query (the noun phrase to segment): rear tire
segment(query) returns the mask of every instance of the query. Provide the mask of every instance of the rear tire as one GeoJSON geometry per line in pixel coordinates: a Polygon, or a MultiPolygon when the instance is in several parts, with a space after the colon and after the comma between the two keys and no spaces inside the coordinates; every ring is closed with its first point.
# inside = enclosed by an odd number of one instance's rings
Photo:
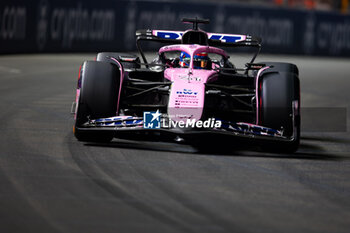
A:
{"type": "Polygon", "coordinates": [[[293,140],[288,142],[270,141],[262,144],[263,149],[268,151],[290,153],[294,152],[298,149],[300,142],[300,82],[298,76],[298,70],[295,65],[286,63],[275,63],[269,62],[265,65],[272,67],[265,70],[262,74],[259,81],[259,96],[261,99],[261,104],[259,110],[259,120],[258,124],[271,128],[279,130],[279,129],[283,129],[284,135],[288,137],[294,136],[293,140]],[[293,119],[293,111],[294,113],[294,122],[293,119]],[[295,103],[297,107],[293,107],[295,103]]]}
{"type": "Polygon", "coordinates": [[[120,80],[120,73],[118,67],[109,63],[93,61],[85,61],[81,69],[81,81],[80,94],[76,114],[76,119],[74,127],[74,135],[79,141],[98,142],[108,142],[112,140],[114,136],[114,131],[98,131],[82,129],[84,124],[90,119],[104,118],[114,116],[116,115],[118,101],[120,80]]]}
{"type": "Polygon", "coordinates": [[[102,52],[97,54],[96,61],[108,62],[114,64],[116,64],[115,59],[118,60],[122,65],[124,69],[131,69],[140,68],[140,60],[136,55],[124,53],[103,52],[102,52]],[[132,61],[127,61],[129,59],[132,61]],[[115,58],[114,59],[110,59],[113,58],[115,58]]]}

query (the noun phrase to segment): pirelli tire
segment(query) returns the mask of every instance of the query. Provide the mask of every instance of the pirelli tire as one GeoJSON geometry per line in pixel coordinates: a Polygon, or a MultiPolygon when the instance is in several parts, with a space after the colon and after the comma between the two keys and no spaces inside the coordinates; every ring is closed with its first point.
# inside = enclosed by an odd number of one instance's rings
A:
{"type": "Polygon", "coordinates": [[[87,61],[83,63],[81,70],[81,80],[79,100],[77,104],[76,118],[74,128],[74,135],[79,141],[96,142],[108,142],[112,140],[114,136],[114,131],[103,131],[89,130],[89,128],[84,128],[84,124],[90,119],[104,118],[114,116],[116,115],[118,101],[120,82],[120,72],[119,67],[110,63],[95,61],[87,61]]]}
{"type": "Polygon", "coordinates": [[[96,61],[108,62],[114,64],[116,63],[115,59],[116,60],[121,63],[124,69],[131,69],[140,68],[140,59],[136,55],[125,53],[104,52],[103,52],[97,54],[96,61]]]}
{"type": "Polygon", "coordinates": [[[264,71],[259,78],[258,88],[259,100],[259,124],[270,128],[283,130],[284,135],[292,139],[289,141],[269,141],[262,144],[263,149],[272,152],[293,153],[298,149],[300,142],[300,85],[298,69],[296,65],[287,63],[269,62],[265,62],[266,66],[271,67],[264,71]]]}

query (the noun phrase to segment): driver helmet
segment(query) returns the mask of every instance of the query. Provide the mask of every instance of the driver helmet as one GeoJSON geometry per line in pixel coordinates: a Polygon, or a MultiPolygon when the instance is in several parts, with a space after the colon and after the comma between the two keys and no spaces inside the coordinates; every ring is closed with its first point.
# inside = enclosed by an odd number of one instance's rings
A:
{"type": "Polygon", "coordinates": [[[193,65],[195,70],[196,69],[206,69],[208,68],[208,64],[209,58],[207,53],[206,52],[202,52],[200,53],[199,53],[195,55],[194,56],[193,65]]]}
{"type": "Polygon", "coordinates": [[[179,62],[180,66],[184,68],[188,68],[189,67],[191,58],[189,54],[185,52],[181,52],[180,56],[180,60],[179,62]]]}

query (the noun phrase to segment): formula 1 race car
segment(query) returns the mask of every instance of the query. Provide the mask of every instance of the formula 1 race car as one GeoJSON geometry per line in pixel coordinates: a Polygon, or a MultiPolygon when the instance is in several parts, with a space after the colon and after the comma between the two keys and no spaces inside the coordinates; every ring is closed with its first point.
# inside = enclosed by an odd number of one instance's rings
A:
{"type": "Polygon", "coordinates": [[[194,24],[192,29],[186,31],[138,30],[136,34],[137,47],[143,61],[137,56],[129,54],[109,52],[98,53],[95,61],[85,61],[79,71],[76,100],[73,110],[75,114],[74,135],[79,141],[100,142],[108,142],[115,138],[137,138],[141,135],[149,137],[156,136],[161,139],[192,140],[203,135],[214,138],[218,136],[233,137],[229,140],[243,139],[256,142],[269,151],[290,152],[296,151],[299,145],[300,135],[300,84],[296,65],[287,63],[273,62],[254,63],[261,47],[261,39],[255,36],[204,32],[198,28],[198,24],[208,24],[210,20],[205,20],[197,19],[183,19],[183,22],[194,24]],[[248,47],[256,49],[253,58],[242,68],[236,68],[225,51],[218,47],[248,47]],[[159,49],[157,57],[149,63],[141,48],[141,41],[154,41],[168,44],[159,49]]]}

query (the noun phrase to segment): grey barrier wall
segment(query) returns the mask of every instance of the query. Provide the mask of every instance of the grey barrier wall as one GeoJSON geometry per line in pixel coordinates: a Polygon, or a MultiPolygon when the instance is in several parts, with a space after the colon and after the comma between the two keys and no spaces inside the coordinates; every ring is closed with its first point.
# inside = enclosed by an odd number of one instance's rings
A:
{"type": "Polygon", "coordinates": [[[148,28],[153,29],[184,30],[189,27],[180,23],[181,17],[199,17],[211,19],[211,24],[202,27],[205,31],[256,35],[263,38],[263,48],[261,52],[337,56],[350,56],[350,16],[331,13],[236,5],[205,3],[200,4],[196,2],[186,4],[173,1],[160,1],[90,0],[1,0],[0,5],[0,53],[29,53],[52,52],[93,52],[105,50],[114,51],[122,51],[135,50],[135,30],[148,28]]]}

